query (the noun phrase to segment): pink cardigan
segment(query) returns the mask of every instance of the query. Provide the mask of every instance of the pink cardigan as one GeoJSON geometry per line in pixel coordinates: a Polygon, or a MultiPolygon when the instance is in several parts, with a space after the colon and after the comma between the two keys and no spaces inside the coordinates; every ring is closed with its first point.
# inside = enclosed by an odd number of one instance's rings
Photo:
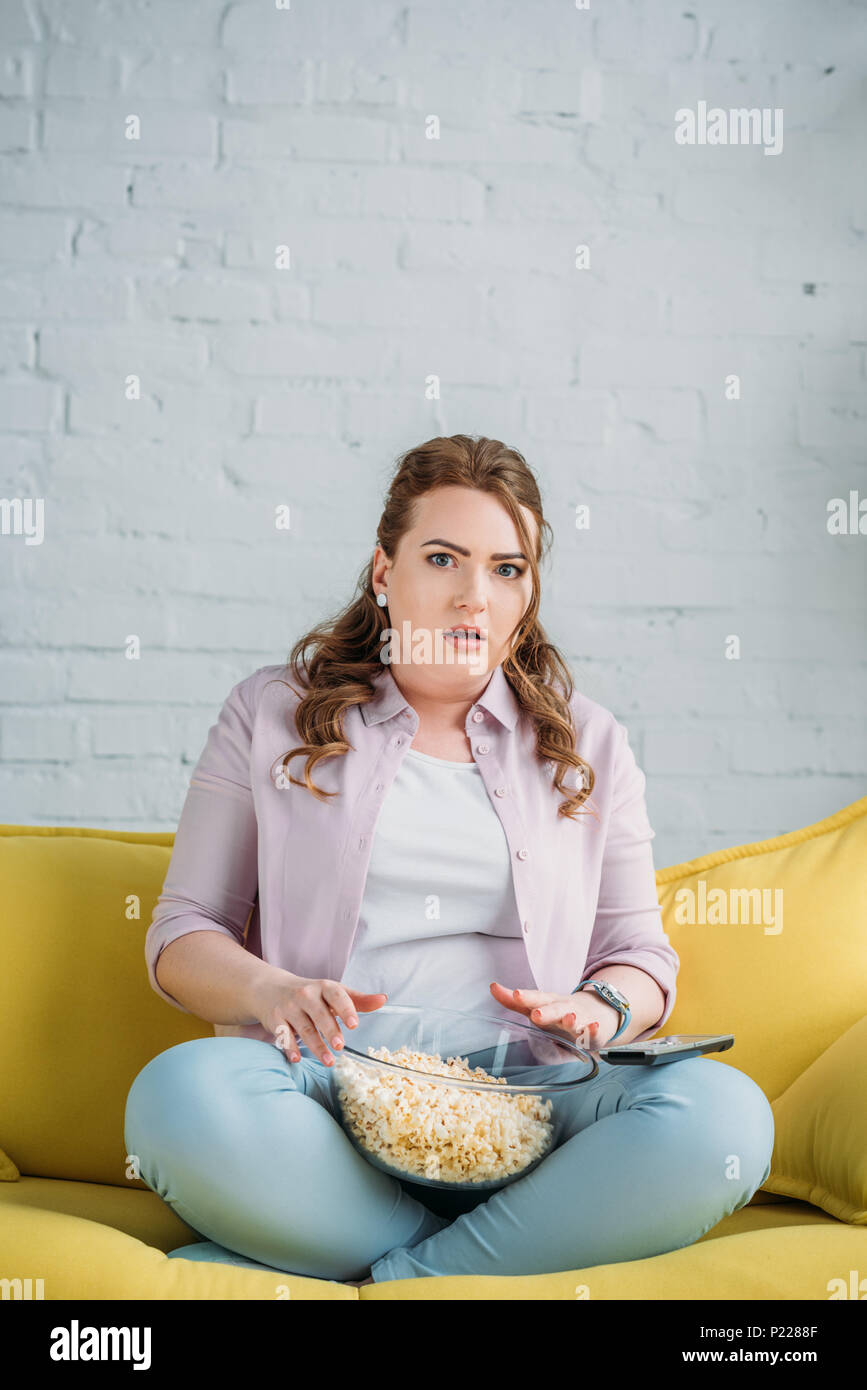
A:
{"type": "MultiPolygon", "coordinates": [[[[268,664],[241,681],[229,692],[191,777],[165,882],[146,936],[145,955],[151,986],[169,1004],[190,1013],[156,983],[155,966],[163,947],[186,933],[204,929],[225,933],[267,962],[305,977],[343,979],[358,920],[378,813],[420,722],[386,666],[374,679],[376,695],[370,703],[348,707],[343,720],[351,751],[318,764],[312,778],[324,790],[340,792],[326,804],[279,776],[280,757],[299,741],[294,724],[296,678],[287,666],[268,664]]],[[[499,665],[468,713],[465,727],[492,806],[501,822],[510,851],[515,896],[531,973],[539,990],[567,993],[606,964],[621,963],[644,969],[667,995],[663,1014],[640,1038],[653,1036],[673,1011],[679,959],[663,929],[650,842],[654,836],[645,805],[645,779],[629,746],[627,730],[607,709],[575,691],[571,703],[579,752],[597,777],[590,800],[599,817],[557,818],[561,795],[553,787],[553,765],[535,755],[535,732],[499,665]]],[[[272,1034],[258,1025],[214,1025],[214,1032],[275,1041],[272,1034]]],[[[293,776],[303,781],[303,756],[288,764],[293,776]]],[[[576,770],[570,768],[566,785],[575,788],[576,770]]]]}

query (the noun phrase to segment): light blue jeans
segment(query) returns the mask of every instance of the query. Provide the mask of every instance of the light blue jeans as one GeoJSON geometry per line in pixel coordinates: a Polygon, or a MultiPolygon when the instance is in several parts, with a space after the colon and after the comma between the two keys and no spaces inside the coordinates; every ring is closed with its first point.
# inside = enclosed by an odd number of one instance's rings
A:
{"type": "MultiPolygon", "coordinates": [[[[745,1073],[713,1059],[690,1058],[651,1068],[599,1063],[599,1074],[554,1104],[555,1147],[532,1172],[493,1193],[445,1194],[383,1173],[359,1155],[335,1117],[328,1068],[309,1053],[291,1065],[277,1046],[248,1038],[212,1037],[181,1043],[154,1057],[135,1078],[127,1099],[124,1134],[127,1153],[138,1155],[140,1176],[204,1241],[172,1251],[171,1256],[220,1262],[340,1281],[371,1276],[376,1281],[447,1275],[532,1275],[640,1259],[688,1246],[749,1199],[769,1176],[774,1137],[773,1113],[764,1092],[745,1073]]],[[[565,1079],[566,1067],[527,1067],[519,1079],[565,1079]]],[[[469,1065],[479,1065],[486,1054],[473,1053],[469,1065]]]]}

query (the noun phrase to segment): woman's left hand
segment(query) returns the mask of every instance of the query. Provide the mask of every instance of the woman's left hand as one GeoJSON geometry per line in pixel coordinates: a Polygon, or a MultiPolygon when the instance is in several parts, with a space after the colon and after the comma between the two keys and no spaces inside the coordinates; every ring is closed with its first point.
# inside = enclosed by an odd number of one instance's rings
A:
{"type": "Polygon", "coordinates": [[[524,1015],[535,1026],[566,1036],[569,1041],[588,1049],[597,1049],[606,1045],[620,1025],[620,1014],[614,1007],[604,1001],[595,992],[581,991],[575,994],[563,995],[527,989],[521,990],[508,988],[493,981],[489,987],[495,999],[502,1005],[524,1015]]]}

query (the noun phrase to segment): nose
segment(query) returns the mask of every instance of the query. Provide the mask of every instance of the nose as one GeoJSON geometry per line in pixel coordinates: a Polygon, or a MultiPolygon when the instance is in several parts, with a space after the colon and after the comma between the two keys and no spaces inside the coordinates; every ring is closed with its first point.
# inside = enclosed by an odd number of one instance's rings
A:
{"type": "Polygon", "coordinates": [[[478,622],[484,619],[486,615],[486,599],[480,583],[470,587],[462,597],[458,597],[456,604],[464,622],[478,622]]]}

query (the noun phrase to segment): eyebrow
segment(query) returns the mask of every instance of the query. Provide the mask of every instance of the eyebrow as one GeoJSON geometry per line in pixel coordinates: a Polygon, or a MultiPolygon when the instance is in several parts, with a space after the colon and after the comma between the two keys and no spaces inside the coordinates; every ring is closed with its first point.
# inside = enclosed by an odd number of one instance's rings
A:
{"type": "MultiPolygon", "coordinates": [[[[465,556],[471,556],[471,551],[453,542],[440,539],[434,539],[421,543],[421,547],[436,544],[450,548],[465,556]]],[[[521,552],[515,552],[507,553],[495,553],[490,556],[490,559],[500,561],[504,560],[517,559],[526,560],[527,557],[521,552]]]]}

